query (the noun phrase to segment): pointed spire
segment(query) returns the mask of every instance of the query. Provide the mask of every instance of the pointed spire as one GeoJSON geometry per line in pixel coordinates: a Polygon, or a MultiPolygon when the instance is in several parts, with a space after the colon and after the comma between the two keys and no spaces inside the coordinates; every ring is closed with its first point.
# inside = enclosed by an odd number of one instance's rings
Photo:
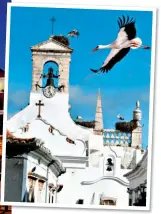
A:
{"type": "Polygon", "coordinates": [[[94,133],[97,135],[102,135],[103,125],[103,119],[102,110],[101,97],[100,88],[98,91],[97,103],[96,108],[95,120],[95,124],[94,133]]]}

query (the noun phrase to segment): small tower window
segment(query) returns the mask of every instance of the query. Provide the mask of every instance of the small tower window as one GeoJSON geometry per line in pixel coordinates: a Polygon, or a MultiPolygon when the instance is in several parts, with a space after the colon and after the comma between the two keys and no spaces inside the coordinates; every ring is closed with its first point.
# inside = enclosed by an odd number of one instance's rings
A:
{"type": "Polygon", "coordinates": [[[84,202],[84,200],[82,199],[78,199],[76,203],[77,204],[83,204],[84,202]]]}

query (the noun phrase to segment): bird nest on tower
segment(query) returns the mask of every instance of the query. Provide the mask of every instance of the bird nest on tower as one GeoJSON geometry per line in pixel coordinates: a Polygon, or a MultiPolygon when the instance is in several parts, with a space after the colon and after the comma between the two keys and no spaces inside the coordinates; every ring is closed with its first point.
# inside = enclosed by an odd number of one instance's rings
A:
{"type": "Polygon", "coordinates": [[[115,129],[125,133],[129,133],[133,131],[133,130],[137,128],[137,124],[135,120],[132,120],[128,122],[116,122],[115,127],[115,129]]]}
{"type": "Polygon", "coordinates": [[[64,36],[60,35],[61,36],[53,36],[53,39],[67,46],[71,45],[70,44],[68,38],[64,36]]]}
{"type": "Polygon", "coordinates": [[[90,128],[95,128],[95,121],[81,121],[75,120],[74,122],[78,125],[85,126],[83,127],[90,128]]]}

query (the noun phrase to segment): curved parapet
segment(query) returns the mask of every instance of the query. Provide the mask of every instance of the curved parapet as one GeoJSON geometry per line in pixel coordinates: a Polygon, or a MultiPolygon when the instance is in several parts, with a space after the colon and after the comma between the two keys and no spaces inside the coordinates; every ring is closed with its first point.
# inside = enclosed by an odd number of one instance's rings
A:
{"type": "Polygon", "coordinates": [[[81,185],[90,185],[98,182],[102,180],[107,180],[105,179],[109,180],[113,180],[119,183],[124,186],[128,187],[129,185],[130,184],[117,177],[109,176],[103,176],[95,180],[91,181],[83,181],[82,180],[81,185]]]}

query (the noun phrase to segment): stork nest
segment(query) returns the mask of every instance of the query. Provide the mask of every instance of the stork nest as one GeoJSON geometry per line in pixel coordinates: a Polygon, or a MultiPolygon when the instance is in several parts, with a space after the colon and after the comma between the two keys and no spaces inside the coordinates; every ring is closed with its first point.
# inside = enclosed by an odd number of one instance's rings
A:
{"type": "Polygon", "coordinates": [[[78,125],[79,125],[89,128],[95,128],[95,121],[79,121],[75,120],[74,122],[78,125]]]}
{"type": "Polygon", "coordinates": [[[53,39],[67,46],[71,45],[70,44],[68,38],[63,36],[54,36],[53,39]]]}
{"type": "Polygon", "coordinates": [[[130,133],[135,129],[137,128],[137,124],[135,120],[131,120],[130,122],[116,122],[115,127],[115,129],[125,133],[130,133]]]}

